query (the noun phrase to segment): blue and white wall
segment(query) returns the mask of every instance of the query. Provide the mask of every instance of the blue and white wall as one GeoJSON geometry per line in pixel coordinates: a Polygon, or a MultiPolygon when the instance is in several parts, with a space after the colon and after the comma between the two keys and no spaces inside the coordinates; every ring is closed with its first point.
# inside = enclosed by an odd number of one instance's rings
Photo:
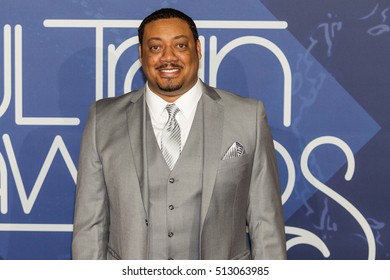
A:
{"type": "Polygon", "coordinates": [[[173,7],[184,11],[196,20],[200,32],[204,56],[199,74],[203,80],[211,85],[264,101],[275,140],[281,178],[285,213],[288,253],[289,259],[390,259],[390,253],[390,187],[390,130],[388,109],[390,105],[390,1],[253,0],[237,1],[232,0],[166,1],[121,0],[101,1],[71,0],[56,1],[48,0],[2,0],[0,14],[0,144],[0,259],[69,259],[71,255],[71,238],[77,164],[81,136],[89,107],[94,100],[123,94],[144,84],[144,78],[139,68],[137,45],[137,26],[146,15],[162,7],[173,7]]]}

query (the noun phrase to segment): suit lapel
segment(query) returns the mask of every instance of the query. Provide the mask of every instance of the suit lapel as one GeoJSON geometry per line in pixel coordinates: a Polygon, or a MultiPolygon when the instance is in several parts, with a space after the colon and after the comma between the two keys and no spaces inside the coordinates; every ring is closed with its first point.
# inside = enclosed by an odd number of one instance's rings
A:
{"type": "Polygon", "coordinates": [[[209,206],[215,183],[218,165],[220,158],[220,152],[222,139],[223,125],[223,115],[224,109],[220,102],[220,98],[216,91],[204,84],[204,88],[202,100],[203,104],[204,136],[203,152],[204,151],[203,181],[201,215],[201,233],[209,206]]]}
{"type": "Polygon", "coordinates": [[[142,88],[132,93],[131,94],[131,102],[127,112],[128,130],[131,148],[139,184],[143,201],[144,209],[148,217],[148,188],[146,183],[147,177],[144,176],[147,171],[145,167],[146,163],[146,148],[144,143],[146,143],[145,134],[145,121],[146,117],[144,91],[146,89],[142,88]]]}

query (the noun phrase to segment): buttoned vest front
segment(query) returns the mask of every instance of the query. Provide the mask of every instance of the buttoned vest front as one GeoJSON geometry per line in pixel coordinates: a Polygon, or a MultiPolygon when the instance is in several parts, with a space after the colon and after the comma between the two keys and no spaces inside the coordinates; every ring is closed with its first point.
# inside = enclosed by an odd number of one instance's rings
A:
{"type": "Polygon", "coordinates": [[[148,259],[199,259],[199,243],[201,200],[202,186],[203,162],[203,106],[201,101],[200,101],[186,142],[182,150],[181,154],[172,171],[170,171],[160,150],[155,137],[149,115],[146,122],[147,153],[149,198],[149,242],[148,259]]]}

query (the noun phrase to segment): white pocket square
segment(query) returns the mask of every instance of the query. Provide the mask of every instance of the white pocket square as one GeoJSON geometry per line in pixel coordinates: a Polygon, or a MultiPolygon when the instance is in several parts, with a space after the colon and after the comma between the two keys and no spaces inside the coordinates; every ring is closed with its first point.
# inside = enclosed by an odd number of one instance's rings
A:
{"type": "Polygon", "coordinates": [[[238,142],[234,142],[227,151],[223,157],[222,160],[225,160],[242,156],[245,154],[246,154],[246,152],[242,144],[238,142]]]}

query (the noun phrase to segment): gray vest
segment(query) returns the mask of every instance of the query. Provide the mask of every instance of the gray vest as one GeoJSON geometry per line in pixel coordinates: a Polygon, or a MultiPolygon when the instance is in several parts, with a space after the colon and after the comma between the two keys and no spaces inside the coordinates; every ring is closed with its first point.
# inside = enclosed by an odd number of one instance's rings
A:
{"type": "Polygon", "coordinates": [[[149,196],[149,252],[148,259],[199,259],[199,241],[203,162],[203,106],[201,100],[198,105],[192,126],[186,142],[181,154],[173,170],[170,171],[163,157],[156,140],[149,116],[147,119],[146,128],[149,196]]]}

